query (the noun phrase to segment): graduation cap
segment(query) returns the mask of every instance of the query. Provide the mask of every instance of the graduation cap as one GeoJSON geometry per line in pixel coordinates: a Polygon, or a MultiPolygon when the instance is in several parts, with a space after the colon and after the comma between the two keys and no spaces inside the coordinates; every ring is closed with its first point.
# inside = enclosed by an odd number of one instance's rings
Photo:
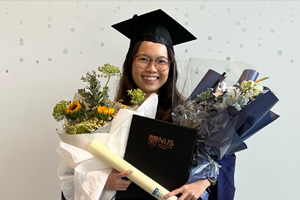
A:
{"type": "Polygon", "coordinates": [[[192,34],[170,16],[160,9],[153,11],[139,16],[134,14],[133,18],[124,21],[111,26],[130,39],[130,49],[138,41],[149,41],[163,44],[169,47],[173,50],[173,46],[179,44],[190,41],[196,39],[192,34]]]}

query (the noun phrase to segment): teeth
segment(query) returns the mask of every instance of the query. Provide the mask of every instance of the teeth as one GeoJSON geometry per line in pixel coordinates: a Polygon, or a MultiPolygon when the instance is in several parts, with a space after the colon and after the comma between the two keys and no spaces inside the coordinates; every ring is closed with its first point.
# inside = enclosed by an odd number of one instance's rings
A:
{"type": "Polygon", "coordinates": [[[155,80],[157,80],[157,77],[143,77],[144,79],[152,81],[155,80]]]}

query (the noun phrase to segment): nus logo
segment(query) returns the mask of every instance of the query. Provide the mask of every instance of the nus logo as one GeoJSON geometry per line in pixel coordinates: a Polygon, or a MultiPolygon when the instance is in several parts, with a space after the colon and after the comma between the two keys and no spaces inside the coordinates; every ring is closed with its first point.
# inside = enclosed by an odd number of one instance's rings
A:
{"type": "Polygon", "coordinates": [[[155,147],[163,149],[172,149],[174,145],[174,140],[166,138],[159,137],[154,135],[149,135],[148,142],[149,146],[151,147],[155,147]]]}

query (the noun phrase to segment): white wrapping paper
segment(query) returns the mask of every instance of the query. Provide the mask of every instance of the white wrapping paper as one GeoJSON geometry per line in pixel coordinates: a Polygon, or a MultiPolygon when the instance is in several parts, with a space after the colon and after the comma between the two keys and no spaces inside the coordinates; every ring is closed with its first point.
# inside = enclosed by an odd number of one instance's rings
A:
{"type": "Polygon", "coordinates": [[[115,195],[115,191],[109,191],[103,190],[106,180],[112,169],[111,166],[95,157],[94,155],[87,151],[88,145],[94,140],[104,145],[122,159],[124,157],[132,116],[134,114],[151,118],[155,118],[158,100],[157,94],[151,94],[141,106],[134,111],[121,109],[112,121],[109,133],[100,133],[86,134],[70,135],[62,133],[58,133],[58,134],[62,141],[60,141],[57,147],[57,151],[62,158],[62,162],[58,168],[57,173],[61,183],[61,188],[67,200],[100,200],[110,200],[115,195]]]}

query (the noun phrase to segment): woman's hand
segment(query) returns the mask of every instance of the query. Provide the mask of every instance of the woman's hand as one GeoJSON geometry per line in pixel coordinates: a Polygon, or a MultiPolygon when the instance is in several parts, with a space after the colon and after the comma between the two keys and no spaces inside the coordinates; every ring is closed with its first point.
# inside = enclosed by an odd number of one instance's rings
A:
{"type": "Polygon", "coordinates": [[[129,180],[121,179],[131,174],[133,172],[130,170],[118,173],[114,168],[108,177],[108,178],[105,184],[104,189],[107,190],[112,190],[125,191],[131,183],[131,181],[129,180]]]}
{"type": "Polygon", "coordinates": [[[210,182],[209,181],[205,179],[201,179],[189,184],[184,185],[179,188],[172,191],[165,196],[169,197],[177,195],[181,193],[180,199],[179,197],[178,200],[196,200],[200,198],[200,197],[206,189],[207,188],[210,186],[210,182]]]}

